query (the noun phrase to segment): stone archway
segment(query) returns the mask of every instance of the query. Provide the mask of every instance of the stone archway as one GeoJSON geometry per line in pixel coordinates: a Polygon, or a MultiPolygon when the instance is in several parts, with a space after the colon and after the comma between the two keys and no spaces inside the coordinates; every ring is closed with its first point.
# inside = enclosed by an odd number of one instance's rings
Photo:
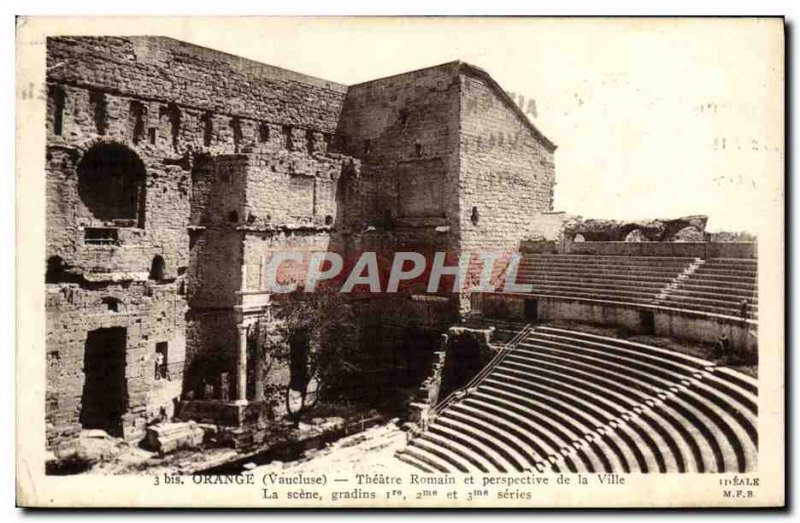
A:
{"type": "Polygon", "coordinates": [[[146,170],[143,162],[135,152],[124,145],[112,142],[100,142],[88,149],[79,161],[77,168],[79,197],[95,221],[105,226],[131,226],[144,227],[144,213],[146,170]]]}

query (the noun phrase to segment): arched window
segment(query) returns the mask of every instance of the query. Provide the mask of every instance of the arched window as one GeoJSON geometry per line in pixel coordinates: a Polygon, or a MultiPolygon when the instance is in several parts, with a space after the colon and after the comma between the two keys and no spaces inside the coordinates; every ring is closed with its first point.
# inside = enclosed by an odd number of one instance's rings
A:
{"type": "Polygon", "coordinates": [[[151,280],[160,281],[164,281],[165,267],[165,262],[164,258],[160,255],[155,255],[152,261],[148,278],[151,280]]]}
{"type": "Polygon", "coordinates": [[[133,151],[122,145],[110,143],[96,145],[84,154],[78,166],[78,189],[81,200],[95,219],[109,226],[134,226],[143,227],[145,191],[145,168],[143,162],[133,151]]]}
{"type": "Polygon", "coordinates": [[[106,307],[108,311],[115,312],[124,312],[124,304],[118,299],[114,297],[104,297],[101,301],[106,307]]]}

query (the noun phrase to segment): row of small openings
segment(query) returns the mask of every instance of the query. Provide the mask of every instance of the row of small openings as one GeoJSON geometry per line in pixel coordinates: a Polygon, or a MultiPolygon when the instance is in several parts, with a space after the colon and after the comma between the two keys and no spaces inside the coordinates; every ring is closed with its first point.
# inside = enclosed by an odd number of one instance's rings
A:
{"type": "Polygon", "coordinates": [[[84,231],[84,243],[88,245],[116,245],[119,240],[117,227],[87,227],[84,231]]]}
{"type": "MultiPolygon", "coordinates": [[[[90,94],[90,101],[93,111],[95,124],[98,134],[105,135],[108,126],[107,103],[105,93],[93,90],[90,94]]],[[[49,90],[54,112],[53,131],[55,135],[63,135],[63,121],[66,99],[64,88],[59,85],[52,85],[49,90]]],[[[146,107],[142,102],[135,100],[130,102],[129,110],[133,131],[133,144],[139,144],[145,134],[146,107]]],[[[160,107],[159,118],[167,117],[171,125],[171,135],[173,146],[177,147],[178,140],[180,133],[181,117],[180,112],[175,104],[160,107]]],[[[203,140],[206,147],[211,146],[213,138],[213,113],[207,112],[202,115],[201,120],[203,124],[203,140]]],[[[234,144],[237,148],[243,137],[240,117],[233,117],[230,124],[233,134],[234,144]]],[[[282,129],[285,147],[290,150],[293,146],[292,127],[284,125],[282,129]]],[[[270,128],[268,124],[262,122],[259,126],[259,141],[263,143],[270,140],[270,128]]],[[[314,152],[314,132],[309,129],[306,133],[306,143],[309,154],[314,152]]],[[[147,129],[147,137],[150,144],[155,144],[157,137],[157,130],[154,126],[147,129]]],[[[327,147],[331,146],[331,136],[326,133],[323,138],[327,147]]]]}
{"type": "MultiPolygon", "coordinates": [[[[98,134],[103,135],[107,132],[107,100],[104,92],[92,91],[89,96],[93,111],[95,124],[98,134]]],[[[145,134],[146,106],[141,102],[134,100],[130,102],[129,111],[133,129],[133,144],[139,144],[145,134]]],[[[63,86],[55,85],[50,87],[50,94],[54,107],[54,114],[53,133],[60,136],[63,132],[63,120],[66,98],[63,86]]],[[[175,104],[160,107],[159,118],[167,117],[171,125],[171,137],[173,146],[177,147],[180,132],[181,118],[180,112],[175,104]]],[[[206,147],[211,146],[213,139],[213,113],[207,112],[202,115],[201,120],[203,124],[203,140],[206,147]]],[[[234,144],[237,149],[243,137],[240,117],[233,117],[230,123],[233,135],[234,144]]],[[[293,144],[292,126],[282,126],[285,148],[291,149],[293,144]]],[[[262,122],[259,126],[259,141],[263,143],[270,140],[270,128],[268,124],[262,122]]],[[[313,154],[314,144],[314,133],[309,129],[306,133],[306,141],[308,152],[313,154]]],[[[147,138],[150,144],[156,144],[157,130],[154,126],[147,129],[147,138]]],[[[331,140],[330,134],[324,134],[325,145],[330,148],[331,140]]]]}
{"type": "MultiPolygon", "coordinates": [[[[132,140],[134,144],[139,144],[145,136],[145,123],[147,111],[145,105],[139,101],[134,100],[130,102],[129,113],[133,134],[132,140]]],[[[159,120],[166,118],[170,124],[172,146],[177,148],[180,134],[181,122],[181,114],[175,104],[171,104],[159,107],[159,120]]],[[[157,127],[149,127],[146,132],[148,141],[151,145],[155,145],[157,138],[157,127]]]]}
{"type": "MultiPolygon", "coordinates": [[[[100,91],[90,91],[89,100],[97,133],[104,136],[108,129],[108,103],[106,94],[100,91]]],[[[53,121],[53,134],[58,135],[63,135],[64,117],[66,98],[64,88],[60,85],[54,85],[49,87],[49,93],[52,100],[54,116],[53,121]]],[[[133,129],[133,143],[138,144],[145,135],[145,126],[146,108],[142,102],[134,100],[130,102],[129,111],[133,129]]],[[[167,117],[171,125],[171,137],[173,146],[177,146],[180,129],[180,112],[174,104],[160,107],[159,118],[167,117]]],[[[156,144],[157,130],[154,126],[147,130],[148,140],[151,144],[156,144]]]]}
{"type": "MultiPolygon", "coordinates": [[[[60,256],[50,256],[47,261],[46,283],[58,283],[66,280],[65,271],[66,273],[66,266],[63,260],[60,256]]],[[[160,282],[165,281],[166,265],[163,256],[159,255],[155,255],[151,262],[150,269],[148,273],[148,279],[153,281],[160,282]]],[[[179,275],[185,273],[185,268],[179,270],[179,275]]]]}
{"type": "MultiPolygon", "coordinates": [[[[94,121],[98,134],[105,135],[108,126],[107,101],[105,93],[93,90],[90,94],[90,103],[93,109],[94,121]]],[[[145,126],[147,110],[142,102],[134,100],[130,102],[129,111],[133,133],[133,144],[139,144],[145,135],[145,126]]],[[[63,86],[53,84],[50,88],[50,95],[54,108],[53,132],[57,135],[63,134],[63,122],[66,98],[63,86]]],[[[171,137],[173,146],[177,147],[180,132],[181,120],[180,112],[175,104],[170,104],[159,109],[159,119],[167,117],[171,126],[171,137]]],[[[205,147],[211,146],[213,139],[213,113],[207,112],[202,115],[201,120],[203,127],[203,139],[205,147]]],[[[237,149],[243,137],[240,117],[233,117],[230,122],[231,129],[233,134],[234,144],[237,149]]],[[[262,122],[259,126],[259,141],[263,143],[270,140],[270,128],[268,124],[262,122]]],[[[293,145],[293,135],[291,126],[283,126],[284,144],[287,149],[291,149],[293,145]]],[[[306,133],[306,144],[309,153],[314,153],[314,132],[309,129],[306,133]]],[[[149,143],[155,145],[157,137],[157,128],[151,126],[146,132],[149,143]]],[[[325,145],[330,148],[331,140],[330,134],[324,134],[325,145]]]]}

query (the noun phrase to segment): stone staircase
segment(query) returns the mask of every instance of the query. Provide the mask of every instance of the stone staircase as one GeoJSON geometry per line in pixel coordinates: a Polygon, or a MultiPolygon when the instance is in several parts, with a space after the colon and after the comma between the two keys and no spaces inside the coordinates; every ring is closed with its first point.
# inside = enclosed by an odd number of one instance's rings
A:
{"type": "Polygon", "coordinates": [[[742,317],[741,305],[743,300],[747,300],[747,319],[758,319],[758,298],[757,261],[750,259],[733,259],[717,258],[708,260],[685,278],[679,281],[662,301],[665,305],[736,317],[742,317]]]}
{"type": "Polygon", "coordinates": [[[757,382],[748,376],[701,359],[659,348],[580,332],[542,326],[524,332],[461,393],[450,396],[426,429],[397,454],[398,458],[420,470],[430,472],[508,472],[531,471],[584,472],[744,472],[756,470],[758,438],[757,429],[757,382]]]}

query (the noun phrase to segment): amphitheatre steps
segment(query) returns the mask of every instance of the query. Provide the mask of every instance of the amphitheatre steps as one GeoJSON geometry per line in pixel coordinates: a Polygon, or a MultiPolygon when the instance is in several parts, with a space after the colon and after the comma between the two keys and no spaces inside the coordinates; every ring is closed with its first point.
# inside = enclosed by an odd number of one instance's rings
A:
{"type": "Polygon", "coordinates": [[[630,256],[607,256],[556,254],[533,254],[524,256],[517,270],[517,283],[533,285],[527,294],[648,305],[661,305],[704,313],[737,317],[741,317],[741,300],[748,300],[748,318],[757,320],[758,310],[757,285],[757,264],[755,260],[730,258],[702,260],[697,258],[630,256]]]}
{"type": "Polygon", "coordinates": [[[529,274],[518,271],[517,278],[518,282],[523,283],[543,282],[566,283],[578,283],[583,284],[588,283],[615,284],[643,288],[660,289],[667,283],[671,282],[673,278],[672,274],[659,277],[637,277],[635,281],[631,279],[631,273],[627,272],[621,272],[618,274],[606,274],[598,272],[585,272],[587,273],[565,271],[558,273],[553,272],[547,273],[537,273],[529,274]]]}
{"type": "Polygon", "coordinates": [[[629,267],[621,266],[572,267],[568,266],[540,266],[530,267],[521,265],[516,274],[534,277],[538,275],[545,275],[549,274],[558,275],[584,275],[588,276],[597,275],[601,275],[609,277],[617,277],[630,278],[634,276],[640,277],[646,280],[655,280],[670,279],[675,276],[680,272],[680,268],[641,269],[634,266],[629,267]]]}
{"type": "Polygon", "coordinates": [[[705,262],[692,274],[680,282],[664,301],[667,305],[678,306],[713,313],[741,317],[741,300],[748,300],[748,317],[757,318],[758,310],[757,281],[757,264],[755,260],[741,259],[712,259],[705,262]]]}
{"type": "MultiPolygon", "coordinates": [[[[704,304],[713,306],[715,305],[724,308],[732,308],[732,298],[725,299],[728,295],[723,295],[707,293],[699,293],[685,290],[685,289],[678,288],[670,294],[670,298],[677,300],[681,300],[685,302],[696,302],[700,304],[704,304]]],[[[757,308],[757,299],[747,301],[750,308],[757,308]]],[[[740,302],[735,301],[737,310],[740,302]]]]}
{"type": "Polygon", "coordinates": [[[585,255],[526,255],[517,270],[517,282],[521,284],[529,284],[533,286],[529,294],[558,296],[635,303],[652,304],[666,287],[688,266],[693,262],[693,258],[599,256],[585,255]]]}
{"type": "Polygon", "coordinates": [[[553,296],[567,298],[576,298],[612,302],[616,302],[638,304],[650,304],[654,302],[656,296],[638,292],[624,292],[601,289],[594,290],[590,289],[583,291],[579,291],[571,289],[555,288],[544,288],[540,286],[532,289],[528,294],[537,295],[553,296]]]}
{"type": "Polygon", "coordinates": [[[543,326],[528,332],[511,347],[466,394],[444,405],[427,429],[398,454],[401,459],[421,469],[448,472],[506,472],[532,470],[587,472],[739,472],[756,470],[757,446],[757,382],[748,376],[692,356],[652,346],[587,333],[543,326]]]}
{"type": "Polygon", "coordinates": [[[611,278],[594,275],[576,275],[564,276],[551,274],[530,276],[524,275],[518,275],[517,283],[533,283],[562,285],[565,284],[575,284],[585,286],[597,286],[612,285],[621,288],[627,288],[648,290],[650,292],[659,292],[669,280],[665,279],[655,280],[647,280],[631,281],[626,278],[611,278]]]}

